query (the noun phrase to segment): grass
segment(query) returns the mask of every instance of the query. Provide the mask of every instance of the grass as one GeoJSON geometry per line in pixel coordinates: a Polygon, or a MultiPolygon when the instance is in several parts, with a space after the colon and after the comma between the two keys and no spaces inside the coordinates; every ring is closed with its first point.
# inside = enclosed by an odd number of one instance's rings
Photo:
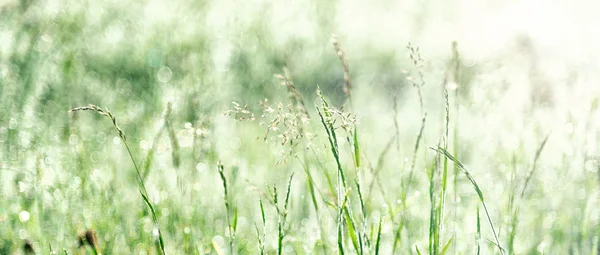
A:
{"type": "MultiPolygon", "coordinates": [[[[599,178],[597,95],[595,68],[571,59],[562,61],[569,48],[560,56],[524,36],[505,46],[499,55],[486,55],[470,41],[448,42],[445,50],[429,37],[432,20],[419,16],[437,12],[421,10],[394,17],[405,27],[388,30],[381,37],[372,21],[358,26],[348,20],[362,20],[364,12],[383,18],[404,8],[389,5],[309,1],[306,6],[291,1],[283,5],[263,0],[230,7],[221,2],[127,3],[77,3],[70,0],[57,11],[54,1],[0,3],[0,116],[0,197],[0,254],[366,254],[597,254],[600,221],[597,214],[599,178]],[[400,48],[407,37],[420,42],[400,48]],[[90,102],[96,104],[73,108],[66,117],[65,109],[90,102]],[[416,19],[406,24],[405,15],[416,19]]],[[[453,11],[451,2],[442,11],[453,11]]]]}
{"type": "MultiPolygon", "coordinates": [[[[152,204],[148,198],[148,193],[142,176],[135,160],[127,143],[126,137],[124,133],[118,125],[114,116],[108,109],[104,110],[101,108],[91,104],[84,107],[79,107],[73,108],[68,112],[89,111],[94,111],[110,119],[117,132],[119,137],[125,146],[136,171],[136,172],[140,186],[140,193],[144,201],[151,211],[152,217],[156,226],[158,233],[158,240],[162,254],[166,254],[165,250],[165,246],[163,237],[159,227],[158,219],[156,213],[152,204]]],[[[98,253],[97,243],[93,249],[94,253],[98,253]]],[[[87,242],[91,242],[88,239],[87,242]]]]}

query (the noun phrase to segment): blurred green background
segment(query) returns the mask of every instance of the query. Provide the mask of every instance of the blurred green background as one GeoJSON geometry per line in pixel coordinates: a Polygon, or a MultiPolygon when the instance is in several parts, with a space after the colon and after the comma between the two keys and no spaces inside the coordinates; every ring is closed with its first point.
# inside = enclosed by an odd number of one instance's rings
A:
{"type": "MultiPolygon", "coordinates": [[[[140,195],[133,164],[109,119],[94,113],[68,113],[70,108],[92,104],[110,109],[125,134],[133,156],[144,172],[150,200],[154,203],[168,254],[258,254],[255,222],[262,229],[258,199],[264,200],[267,217],[265,246],[269,255],[277,251],[277,214],[269,199],[267,184],[278,186],[282,196],[291,173],[296,173],[290,190],[291,197],[283,252],[287,254],[337,254],[336,211],[325,173],[336,177],[336,164],[314,106],[322,106],[316,92],[318,86],[332,106],[356,116],[363,165],[353,165],[353,140],[340,137],[340,155],[352,184],[356,178],[367,193],[365,231],[371,238],[383,216],[380,253],[416,254],[415,245],[424,253],[439,254],[428,249],[430,190],[428,169],[437,156],[429,147],[439,144],[444,136],[447,88],[450,115],[448,148],[468,167],[481,186],[502,245],[510,254],[589,254],[598,251],[599,217],[598,166],[600,71],[597,63],[600,53],[596,2],[490,1],[282,1],[120,1],[0,0],[0,254],[22,254],[25,240],[31,241],[36,253],[92,254],[92,248],[78,247],[77,235],[91,228],[97,233],[102,254],[158,254],[155,224],[140,195]],[[305,102],[311,120],[304,126],[312,138],[292,147],[278,143],[287,129],[274,131],[266,142],[262,139],[272,115],[262,116],[261,100],[267,99],[274,106],[291,104],[288,91],[274,75],[283,74],[285,69],[305,102]],[[230,199],[237,211],[235,247],[231,252],[218,161],[224,165],[230,199]],[[349,64],[353,99],[349,102],[344,92],[344,69],[330,40],[336,34],[349,64]],[[256,121],[239,121],[225,114],[235,101],[255,114],[256,121]],[[423,112],[428,115],[416,158],[413,180],[407,180],[423,112]],[[421,68],[413,64],[406,46],[409,42],[418,48],[425,61],[421,68]],[[314,211],[307,172],[312,174],[322,212],[314,211]],[[423,110],[414,83],[423,73],[423,110]],[[519,199],[522,187],[534,168],[527,195],[519,199]],[[408,221],[397,238],[396,229],[402,218],[408,221]],[[172,129],[162,129],[166,120],[172,129]],[[168,102],[173,109],[166,115],[168,102]]],[[[468,179],[452,165],[442,231],[443,245],[452,237],[449,254],[472,254],[480,247],[483,254],[500,253],[493,243],[493,234],[482,214],[481,239],[477,232],[479,200],[468,179]]],[[[358,193],[352,189],[349,206],[359,215],[358,193]]],[[[350,239],[345,239],[347,253],[354,253],[350,239]]]]}

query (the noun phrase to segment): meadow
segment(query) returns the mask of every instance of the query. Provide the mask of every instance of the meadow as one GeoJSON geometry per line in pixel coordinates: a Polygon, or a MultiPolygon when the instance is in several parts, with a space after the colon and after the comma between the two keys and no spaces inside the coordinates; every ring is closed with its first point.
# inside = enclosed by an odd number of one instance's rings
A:
{"type": "Polygon", "coordinates": [[[9,0],[0,3],[0,254],[504,254],[600,254],[600,171],[598,145],[600,141],[599,82],[600,37],[595,36],[600,20],[594,12],[598,6],[594,1],[543,3],[539,1],[384,1],[234,1],[135,1],[9,0]]]}

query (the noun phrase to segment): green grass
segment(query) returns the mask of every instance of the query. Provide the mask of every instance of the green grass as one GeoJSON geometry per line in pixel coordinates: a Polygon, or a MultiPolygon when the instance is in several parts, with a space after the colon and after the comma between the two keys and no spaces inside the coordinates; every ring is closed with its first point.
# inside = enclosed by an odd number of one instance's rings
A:
{"type": "Polygon", "coordinates": [[[586,59],[596,58],[594,48],[550,47],[535,33],[510,37],[504,29],[496,32],[507,41],[475,43],[466,34],[480,35],[471,13],[499,14],[486,9],[464,10],[462,1],[452,1],[435,8],[429,4],[359,3],[332,1],[281,2],[264,0],[232,4],[226,1],[81,2],[9,1],[0,6],[0,254],[434,254],[596,254],[600,222],[598,210],[600,123],[598,119],[598,69],[586,59]],[[453,33],[458,25],[465,33],[453,33]]]}

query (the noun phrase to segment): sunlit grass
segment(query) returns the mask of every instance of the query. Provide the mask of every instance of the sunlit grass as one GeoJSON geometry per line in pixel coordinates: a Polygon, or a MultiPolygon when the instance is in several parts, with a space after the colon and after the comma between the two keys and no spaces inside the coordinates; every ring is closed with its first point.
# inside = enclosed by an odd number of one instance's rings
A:
{"type": "MultiPolygon", "coordinates": [[[[434,6],[416,1],[401,4],[324,1],[284,2],[261,0],[248,2],[212,1],[139,2],[9,1],[0,5],[0,198],[0,254],[404,254],[594,254],[598,248],[599,131],[598,109],[599,95],[596,39],[582,36],[590,24],[566,31],[555,23],[553,29],[539,29],[544,17],[532,21],[517,12],[514,19],[529,24],[495,27],[516,6],[484,4],[463,11],[464,0],[434,6]],[[587,39],[573,47],[559,47],[546,39],[562,36],[587,39]],[[493,21],[472,14],[483,13],[493,21]],[[513,35],[509,30],[524,27],[513,35]],[[108,106],[112,112],[94,105],[108,106]]],[[[566,15],[552,18],[574,26],[582,22],[566,15]]],[[[585,3],[573,7],[587,17],[585,3]]],[[[550,4],[541,8],[551,14],[557,6],[550,4]]]]}

